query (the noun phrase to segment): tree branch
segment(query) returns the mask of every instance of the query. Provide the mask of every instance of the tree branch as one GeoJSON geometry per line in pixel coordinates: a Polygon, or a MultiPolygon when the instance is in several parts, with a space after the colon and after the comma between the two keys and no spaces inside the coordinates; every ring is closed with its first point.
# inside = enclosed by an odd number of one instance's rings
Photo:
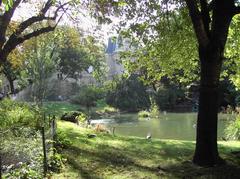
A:
{"type": "MultiPolygon", "coordinates": [[[[58,12],[66,6],[70,2],[67,2],[63,4],[61,4],[57,7],[56,8],[54,13],[52,17],[46,17],[45,15],[52,5],[52,0],[48,0],[42,10],[41,9],[39,15],[31,17],[20,24],[15,32],[11,35],[6,43],[1,47],[0,54],[0,63],[6,61],[7,57],[13,49],[15,49],[17,46],[18,45],[22,43],[26,40],[30,39],[30,38],[38,36],[44,33],[46,33],[54,30],[58,24],[62,17],[64,13],[58,19],[57,23],[53,26],[49,25],[47,27],[43,27],[36,30],[27,34],[22,34],[26,29],[35,23],[40,22],[41,22],[44,20],[56,20],[58,16],[58,12]]],[[[18,0],[20,1],[22,0],[18,0]]]]}
{"type": "Polygon", "coordinates": [[[193,25],[194,30],[199,44],[200,46],[205,47],[208,45],[209,41],[209,39],[207,33],[205,29],[204,24],[200,11],[199,12],[197,4],[195,0],[184,0],[186,1],[189,12],[189,14],[191,18],[193,25]]]}
{"type": "Polygon", "coordinates": [[[16,30],[15,35],[19,35],[27,28],[33,24],[37,22],[40,22],[44,20],[55,20],[57,17],[59,10],[63,8],[63,7],[69,3],[70,2],[65,3],[61,5],[56,9],[53,17],[46,17],[45,15],[46,13],[50,8],[52,4],[52,0],[48,0],[43,8],[40,12],[38,16],[34,16],[26,20],[19,25],[17,31],[16,30]]]}
{"type": "Polygon", "coordinates": [[[43,15],[47,14],[46,13],[53,4],[53,0],[48,0],[45,4],[41,11],[40,12],[40,16],[42,14],[43,15]]]}
{"type": "Polygon", "coordinates": [[[10,36],[12,37],[8,40],[3,49],[3,53],[4,55],[1,60],[3,60],[8,56],[11,51],[17,47],[17,45],[18,45],[29,39],[33,37],[35,37],[48,32],[52,31],[57,27],[55,26],[46,26],[48,27],[44,27],[40,29],[38,29],[30,33],[23,36],[10,36]]]}
{"type": "Polygon", "coordinates": [[[21,0],[15,0],[11,8],[2,15],[0,15],[0,49],[2,48],[6,40],[6,38],[5,37],[7,28],[16,9],[19,5],[21,2],[21,0]]]}

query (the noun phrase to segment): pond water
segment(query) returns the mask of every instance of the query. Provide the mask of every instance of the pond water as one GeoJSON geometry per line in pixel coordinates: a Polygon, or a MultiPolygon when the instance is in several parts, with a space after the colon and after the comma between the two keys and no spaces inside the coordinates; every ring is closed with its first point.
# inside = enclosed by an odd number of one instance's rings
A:
{"type": "MultiPolygon", "coordinates": [[[[92,120],[91,124],[96,124],[101,123],[105,125],[110,129],[115,126],[115,134],[119,135],[130,136],[146,137],[148,133],[151,133],[152,138],[167,139],[188,140],[195,140],[196,134],[196,125],[197,113],[167,113],[165,114],[161,114],[159,118],[151,119],[148,118],[144,119],[138,119],[137,114],[122,114],[117,116],[113,119],[102,119],[92,120]]],[[[232,116],[224,114],[219,114],[218,129],[218,138],[220,141],[224,134],[224,130],[228,121],[227,119],[232,116]]]]}

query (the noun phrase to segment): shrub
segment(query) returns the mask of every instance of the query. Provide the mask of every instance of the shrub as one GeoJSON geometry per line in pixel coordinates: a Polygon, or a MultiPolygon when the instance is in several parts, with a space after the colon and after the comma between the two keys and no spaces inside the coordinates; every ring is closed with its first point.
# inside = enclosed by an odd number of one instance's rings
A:
{"type": "Polygon", "coordinates": [[[227,139],[232,140],[240,140],[240,115],[238,115],[235,120],[234,120],[230,122],[225,130],[225,134],[227,139]]]}
{"type": "Polygon", "coordinates": [[[30,128],[22,128],[22,127],[17,131],[8,131],[10,132],[4,134],[4,138],[1,142],[1,152],[3,153],[2,158],[3,156],[4,173],[6,173],[6,178],[42,178],[41,176],[42,162],[42,152],[41,137],[39,132],[37,132],[30,128]]]}
{"type": "Polygon", "coordinates": [[[97,106],[96,105],[97,100],[104,98],[104,91],[100,88],[99,88],[92,86],[84,86],[80,89],[79,93],[71,98],[71,102],[75,104],[81,105],[85,106],[89,111],[90,106],[91,107],[97,106]]]}
{"type": "Polygon", "coordinates": [[[151,105],[150,112],[150,117],[155,118],[156,118],[160,116],[160,112],[158,106],[157,107],[156,103],[152,103],[151,105]]]}
{"type": "Polygon", "coordinates": [[[71,140],[67,138],[66,134],[60,131],[57,132],[56,145],[61,148],[65,148],[72,145],[72,144],[71,140]]]}
{"type": "Polygon", "coordinates": [[[28,179],[41,179],[42,177],[39,171],[37,171],[33,169],[26,164],[22,164],[20,168],[13,170],[8,173],[4,176],[4,178],[8,178],[12,179],[10,178],[28,179]]]}
{"type": "Polygon", "coordinates": [[[150,116],[150,112],[145,110],[143,111],[138,112],[138,117],[143,118],[151,117],[150,116]]]}
{"type": "Polygon", "coordinates": [[[146,88],[140,80],[139,80],[137,75],[132,75],[128,78],[124,78],[124,77],[120,80],[116,82],[116,85],[113,85],[113,89],[108,91],[106,99],[107,104],[124,111],[134,112],[137,111],[147,109],[150,107],[150,101],[149,96],[146,91],[146,88]]]}
{"type": "Polygon", "coordinates": [[[32,107],[26,103],[13,101],[9,99],[5,99],[0,102],[0,120],[1,122],[0,129],[17,126],[35,126],[37,125],[39,121],[38,119],[39,112],[37,109],[37,108],[32,107]]]}
{"type": "Polygon", "coordinates": [[[96,112],[103,113],[111,114],[119,112],[118,109],[115,108],[110,106],[105,106],[104,108],[96,112]]]}
{"type": "MultiPolygon", "coordinates": [[[[52,151],[48,157],[48,169],[53,172],[57,172],[59,173],[63,167],[64,160],[63,156],[55,151],[56,152],[52,151]]],[[[52,149],[55,150],[57,149],[52,149]]]]}
{"type": "Polygon", "coordinates": [[[172,87],[167,88],[163,86],[161,86],[157,91],[154,98],[156,102],[156,103],[160,110],[166,110],[173,109],[175,105],[180,101],[178,100],[184,98],[184,94],[183,90],[174,88],[172,87]]]}

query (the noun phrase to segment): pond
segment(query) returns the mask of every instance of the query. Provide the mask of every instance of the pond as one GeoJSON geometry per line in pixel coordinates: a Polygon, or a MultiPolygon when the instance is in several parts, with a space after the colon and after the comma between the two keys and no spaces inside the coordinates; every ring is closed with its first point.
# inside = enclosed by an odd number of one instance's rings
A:
{"type": "MultiPolygon", "coordinates": [[[[151,119],[148,118],[144,119],[138,119],[137,114],[122,114],[117,116],[113,119],[104,119],[92,120],[91,124],[96,124],[101,123],[105,125],[110,129],[115,126],[115,134],[119,135],[130,136],[146,137],[148,133],[151,133],[152,138],[165,139],[188,140],[195,140],[196,134],[196,125],[197,113],[167,113],[165,114],[160,114],[159,118],[151,119]]],[[[227,119],[232,116],[225,114],[219,114],[218,131],[218,139],[221,141],[224,134],[224,130],[228,121],[227,119]]]]}

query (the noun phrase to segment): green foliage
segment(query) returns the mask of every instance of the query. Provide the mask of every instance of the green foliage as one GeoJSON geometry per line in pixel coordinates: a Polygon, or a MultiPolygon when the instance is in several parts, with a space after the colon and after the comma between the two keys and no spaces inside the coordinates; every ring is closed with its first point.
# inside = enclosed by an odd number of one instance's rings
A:
{"type": "Polygon", "coordinates": [[[24,165],[21,165],[21,167],[15,170],[13,170],[4,176],[3,178],[10,179],[18,178],[21,179],[42,179],[42,176],[39,171],[37,171],[33,169],[26,164],[22,164],[24,165]]]}
{"type": "Polygon", "coordinates": [[[71,102],[75,104],[82,105],[86,107],[88,110],[91,107],[97,106],[96,105],[97,100],[102,99],[104,97],[104,93],[103,89],[93,86],[84,86],[80,89],[79,93],[71,98],[71,102]]]}
{"type": "Polygon", "coordinates": [[[106,98],[106,102],[110,105],[121,110],[130,111],[138,111],[144,109],[146,109],[150,107],[150,101],[149,96],[146,91],[146,88],[140,80],[139,80],[137,75],[132,75],[128,78],[124,78],[124,77],[120,80],[116,82],[116,88],[113,88],[110,92],[109,90],[106,98]]]}
{"type": "Polygon", "coordinates": [[[174,107],[177,103],[179,99],[184,98],[184,92],[180,89],[175,88],[171,87],[167,88],[164,86],[160,86],[155,95],[154,98],[155,101],[160,110],[164,110],[173,109],[174,107]]]}
{"type": "MultiPolygon", "coordinates": [[[[49,153],[51,154],[49,155],[48,156],[48,168],[50,171],[59,173],[63,167],[64,163],[63,165],[65,159],[63,157],[61,154],[57,153],[57,151],[53,151],[49,153]]],[[[54,149],[52,150],[57,150],[55,149],[54,149]]]]}
{"type": "Polygon", "coordinates": [[[32,84],[32,90],[31,92],[35,102],[39,104],[40,102],[40,105],[45,97],[48,82],[47,80],[56,70],[56,60],[58,57],[58,55],[55,50],[56,46],[54,43],[54,37],[44,35],[39,37],[32,39],[26,43],[24,47],[25,53],[25,58],[28,59],[25,64],[25,72],[27,77],[31,80],[32,84]],[[52,40],[50,41],[45,39],[47,39],[48,38],[52,40]]]}
{"type": "Polygon", "coordinates": [[[27,127],[23,126],[19,126],[7,131],[5,131],[4,136],[1,141],[1,152],[7,162],[4,167],[4,173],[6,173],[6,178],[41,178],[42,173],[42,146],[40,133],[34,129],[27,127]]]}
{"type": "Polygon", "coordinates": [[[70,146],[71,146],[72,142],[71,141],[64,132],[58,131],[57,132],[57,136],[56,143],[58,147],[62,148],[66,148],[70,146]]]}
{"type": "Polygon", "coordinates": [[[78,79],[83,71],[87,71],[88,67],[91,65],[87,52],[82,49],[78,48],[74,47],[76,48],[67,48],[61,49],[60,56],[59,55],[60,60],[59,64],[60,68],[60,71],[64,74],[69,78],[71,78],[78,79]]]}
{"type": "Polygon", "coordinates": [[[138,117],[141,118],[146,118],[150,117],[150,112],[145,110],[141,111],[138,112],[138,117]]]}
{"type": "Polygon", "coordinates": [[[102,78],[104,78],[106,69],[105,68],[104,52],[103,48],[97,41],[94,37],[90,36],[85,36],[79,32],[76,28],[66,27],[62,27],[57,29],[59,36],[56,43],[57,43],[59,47],[58,52],[59,50],[59,63],[58,65],[59,71],[66,75],[65,79],[66,78],[72,78],[77,79],[81,77],[81,73],[85,71],[92,74],[95,79],[99,80],[102,78]],[[87,71],[91,67],[93,71],[87,71]]]}
{"type": "Polygon", "coordinates": [[[158,118],[160,115],[159,107],[157,106],[155,102],[152,102],[150,110],[150,117],[154,118],[158,118]]]}
{"type": "Polygon", "coordinates": [[[148,117],[153,118],[158,118],[160,116],[160,112],[158,107],[155,102],[152,102],[151,106],[149,111],[145,110],[138,112],[138,117],[141,118],[150,118],[148,117]]]}
{"type": "Polygon", "coordinates": [[[103,108],[103,109],[97,111],[97,112],[105,114],[111,114],[119,112],[118,109],[115,108],[110,106],[106,106],[104,107],[103,108]]]}
{"type": "Polygon", "coordinates": [[[0,102],[0,120],[1,122],[0,129],[9,128],[16,126],[35,126],[38,124],[39,120],[39,111],[35,108],[30,106],[26,103],[13,101],[9,99],[5,99],[1,101],[0,102]]]}
{"type": "Polygon", "coordinates": [[[232,140],[240,140],[240,115],[239,115],[235,117],[237,118],[236,119],[231,121],[230,122],[225,130],[225,132],[227,139],[232,140]]]}
{"type": "Polygon", "coordinates": [[[224,63],[224,65],[228,67],[224,71],[224,73],[228,74],[230,76],[230,80],[232,81],[235,86],[237,90],[240,90],[240,59],[239,61],[240,55],[240,34],[238,33],[239,31],[240,19],[240,15],[236,15],[233,19],[231,24],[230,26],[227,44],[226,45],[225,55],[227,59],[224,63]]]}
{"type": "Polygon", "coordinates": [[[77,120],[82,123],[86,121],[88,118],[88,117],[85,113],[81,112],[78,112],[77,120]]]}
{"type": "Polygon", "coordinates": [[[168,15],[161,11],[161,6],[155,0],[152,4],[156,3],[155,6],[150,5],[151,3],[142,4],[148,9],[137,12],[136,15],[141,11],[141,15],[146,16],[145,22],[133,22],[130,27],[123,35],[131,39],[133,45],[137,41],[138,47],[122,53],[121,58],[125,67],[130,74],[136,72],[140,73],[142,81],[143,79],[146,84],[153,84],[160,81],[163,77],[167,77],[172,80],[178,81],[180,83],[187,84],[198,79],[199,69],[197,47],[194,33],[190,27],[192,25],[188,15],[188,11],[184,8],[169,12],[168,15]],[[144,12],[143,11],[156,10],[156,14],[144,12]],[[149,21],[148,18],[156,20],[154,21],[149,21]],[[162,17],[164,18],[157,18],[162,17]]]}

